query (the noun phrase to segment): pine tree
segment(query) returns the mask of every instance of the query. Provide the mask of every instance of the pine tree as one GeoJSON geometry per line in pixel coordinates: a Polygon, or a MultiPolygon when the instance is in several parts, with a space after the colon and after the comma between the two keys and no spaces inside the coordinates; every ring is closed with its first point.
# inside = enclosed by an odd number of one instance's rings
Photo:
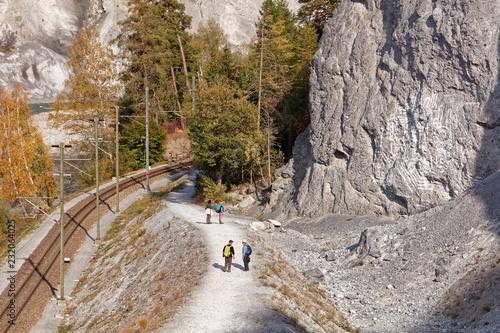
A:
{"type": "MultiPolygon", "coordinates": [[[[260,69],[258,91],[253,83],[248,89],[258,96],[256,104],[263,117],[262,121],[269,127],[265,131],[271,136],[277,136],[278,141],[286,151],[287,156],[291,156],[291,148],[296,136],[306,128],[309,122],[308,101],[309,66],[318,44],[316,31],[310,24],[299,24],[298,18],[288,9],[288,3],[284,0],[265,0],[260,11],[261,16],[256,25],[257,39],[250,56],[254,59],[241,77],[249,82],[256,82],[248,79],[248,73],[260,69]],[[266,115],[273,119],[265,119],[266,115]]],[[[271,157],[272,153],[268,152],[268,167],[271,157]]]]}
{"type": "Polygon", "coordinates": [[[198,76],[204,79],[209,66],[220,53],[223,49],[229,46],[228,38],[221,26],[211,17],[205,25],[202,21],[200,24],[197,31],[194,36],[193,41],[194,48],[196,49],[196,55],[198,76]]]}
{"type": "Polygon", "coordinates": [[[302,5],[299,10],[298,16],[303,23],[311,23],[316,30],[318,36],[321,36],[323,29],[327,22],[332,16],[334,11],[337,7],[340,4],[341,0],[298,0],[302,5]]]}
{"type": "Polygon", "coordinates": [[[191,23],[191,18],[184,13],[185,6],[174,0],[160,0],[156,1],[140,0],[132,0],[130,17],[122,23],[124,33],[121,38],[129,53],[128,59],[130,66],[124,74],[125,88],[124,104],[130,114],[144,114],[142,105],[145,101],[145,87],[149,88],[151,93],[150,100],[150,109],[153,115],[156,111],[170,110],[180,111],[185,96],[189,97],[189,81],[186,77],[193,66],[194,60],[191,38],[187,31],[191,23]]]}
{"type": "MultiPolygon", "coordinates": [[[[122,137],[120,140],[122,159],[126,165],[134,170],[142,168],[146,166],[145,146],[145,134],[146,136],[145,122],[139,118],[137,121],[141,123],[132,122],[126,126],[122,131],[122,137]]],[[[149,160],[150,164],[162,161],[165,150],[164,146],[166,134],[164,129],[154,121],[149,121],[149,132],[150,136],[149,145],[149,160]]]]}
{"type": "Polygon", "coordinates": [[[297,28],[293,42],[293,51],[294,55],[292,59],[293,64],[290,71],[291,87],[284,99],[280,108],[283,121],[279,140],[287,157],[291,157],[293,144],[297,136],[304,131],[309,124],[310,120],[309,113],[309,89],[310,67],[313,57],[318,47],[318,40],[316,31],[311,25],[305,25],[297,28]]]}

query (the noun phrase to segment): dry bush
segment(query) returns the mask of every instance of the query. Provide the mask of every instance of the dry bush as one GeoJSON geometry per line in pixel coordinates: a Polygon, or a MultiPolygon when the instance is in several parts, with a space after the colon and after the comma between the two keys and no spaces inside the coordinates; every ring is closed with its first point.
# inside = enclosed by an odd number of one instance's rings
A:
{"type": "Polygon", "coordinates": [[[327,295],[325,291],[306,279],[297,269],[287,262],[281,254],[276,252],[262,242],[258,244],[267,250],[259,251],[258,254],[265,263],[260,269],[259,278],[263,285],[273,288],[276,292],[274,300],[275,304],[273,308],[287,316],[291,321],[294,326],[302,328],[309,332],[311,330],[316,331],[335,332],[339,327],[350,332],[354,332],[344,316],[338,312],[334,303],[327,295]]]}

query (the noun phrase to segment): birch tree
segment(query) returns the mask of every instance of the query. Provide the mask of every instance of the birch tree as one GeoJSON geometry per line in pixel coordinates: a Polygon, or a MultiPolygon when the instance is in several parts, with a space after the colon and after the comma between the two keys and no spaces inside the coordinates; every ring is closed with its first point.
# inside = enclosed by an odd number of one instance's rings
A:
{"type": "Polygon", "coordinates": [[[115,111],[111,108],[116,105],[122,90],[122,85],[120,80],[119,65],[111,49],[100,40],[99,31],[92,26],[80,31],[79,36],[68,49],[69,60],[66,65],[71,71],[70,77],[65,83],[65,90],[58,95],[53,107],[57,112],[54,120],[56,124],[60,124],[75,132],[80,133],[85,129],[91,129],[87,120],[94,118],[104,119],[111,122],[115,117],[115,111]]]}
{"type": "Polygon", "coordinates": [[[56,183],[52,175],[52,161],[49,156],[49,152],[35,126],[31,122],[28,100],[28,93],[19,86],[9,91],[0,88],[0,133],[2,137],[0,141],[0,197],[12,203],[19,197],[52,197],[57,191],[56,183]]]}

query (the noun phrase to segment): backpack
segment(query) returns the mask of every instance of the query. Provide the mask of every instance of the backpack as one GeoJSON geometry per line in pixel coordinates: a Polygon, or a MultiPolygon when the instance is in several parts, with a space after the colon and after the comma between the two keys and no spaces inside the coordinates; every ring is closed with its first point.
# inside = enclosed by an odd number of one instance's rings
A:
{"type": "Polygon", "coordinates": [[[221,211],[221,209],[222,205],[218,204],[216,207],[216,213],[220,213],[221,211]]]}
{"type": "Polygon", "coordinates": [[[230,245],[226,245],[224,249],[224,253],[223,251],[224,257],[230,257],[231,255],[231,247],[230,245]]]}
{"type": "Polygon", "coordinates": [[[247,246],[247,250],[246,255],[251,255],[252,253],[252,247],[251,249],[250,245],[245,245],[247,246]]]}

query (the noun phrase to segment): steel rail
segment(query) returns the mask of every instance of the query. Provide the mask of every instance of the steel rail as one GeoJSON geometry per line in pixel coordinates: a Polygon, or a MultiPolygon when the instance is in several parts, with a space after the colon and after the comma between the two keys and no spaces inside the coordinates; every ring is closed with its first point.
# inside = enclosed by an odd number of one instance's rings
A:
{"type": "MultiPolygon", "coordinates": [[[[47,235],[44,240],[51,236],[53,237],[49,244],[45,245],[43,240],[30,257],[19,269],[17,275],[25,275],[26,271],[30,271],[20,285],[16,285],[15,298],[16,321],[22,320],[20,315],[37,291],[44,280],[51,288],[52,293],[55,297],[54,289],[51,283],[58,283],[50,275],[54,269],[59,267],[53,264],[58,261],[60,252],[60,232],[50,232],[56,230],[60,229],[56,224],[47,235]],[[31,263],[32,268],[27,267],[31,263]],[[32,284],[32,288],[28,287],[32,284]]],[[[87,219],[96,209],[96,196],[92,195],[83,199],[64,214],[65,246],[78,230],[82,230],[89,237],[86,227],[91,227],[95,221],[87,219]],[[84,222],[91,226],[83,225],[84,222]]],[[[0,295],[0,300],[4,301],[5,305],[0,306],[3,310],[0,314],[0,328],[1,332],[7,332],[14,326],[9,321],[8,313],[11,302],[11,298],[7,297],[8,287],[0,295]]],[[[150,177],[156,177],[168,173],[172,173],[192,167],[192,161],[188,161],[156,168],[150,171],[150,177]]],[[[146,174],[139,174],[126,177],[119,181],[120,192],[135,185],[140,184],[144,188],[146,187],[142,184],[146,179],[146,174]]],[[[106,200],[115,196],[116,192],[116,188],[114,184],[108,186],[100,191],[99,202],[106,204],[106,200]]]]}

